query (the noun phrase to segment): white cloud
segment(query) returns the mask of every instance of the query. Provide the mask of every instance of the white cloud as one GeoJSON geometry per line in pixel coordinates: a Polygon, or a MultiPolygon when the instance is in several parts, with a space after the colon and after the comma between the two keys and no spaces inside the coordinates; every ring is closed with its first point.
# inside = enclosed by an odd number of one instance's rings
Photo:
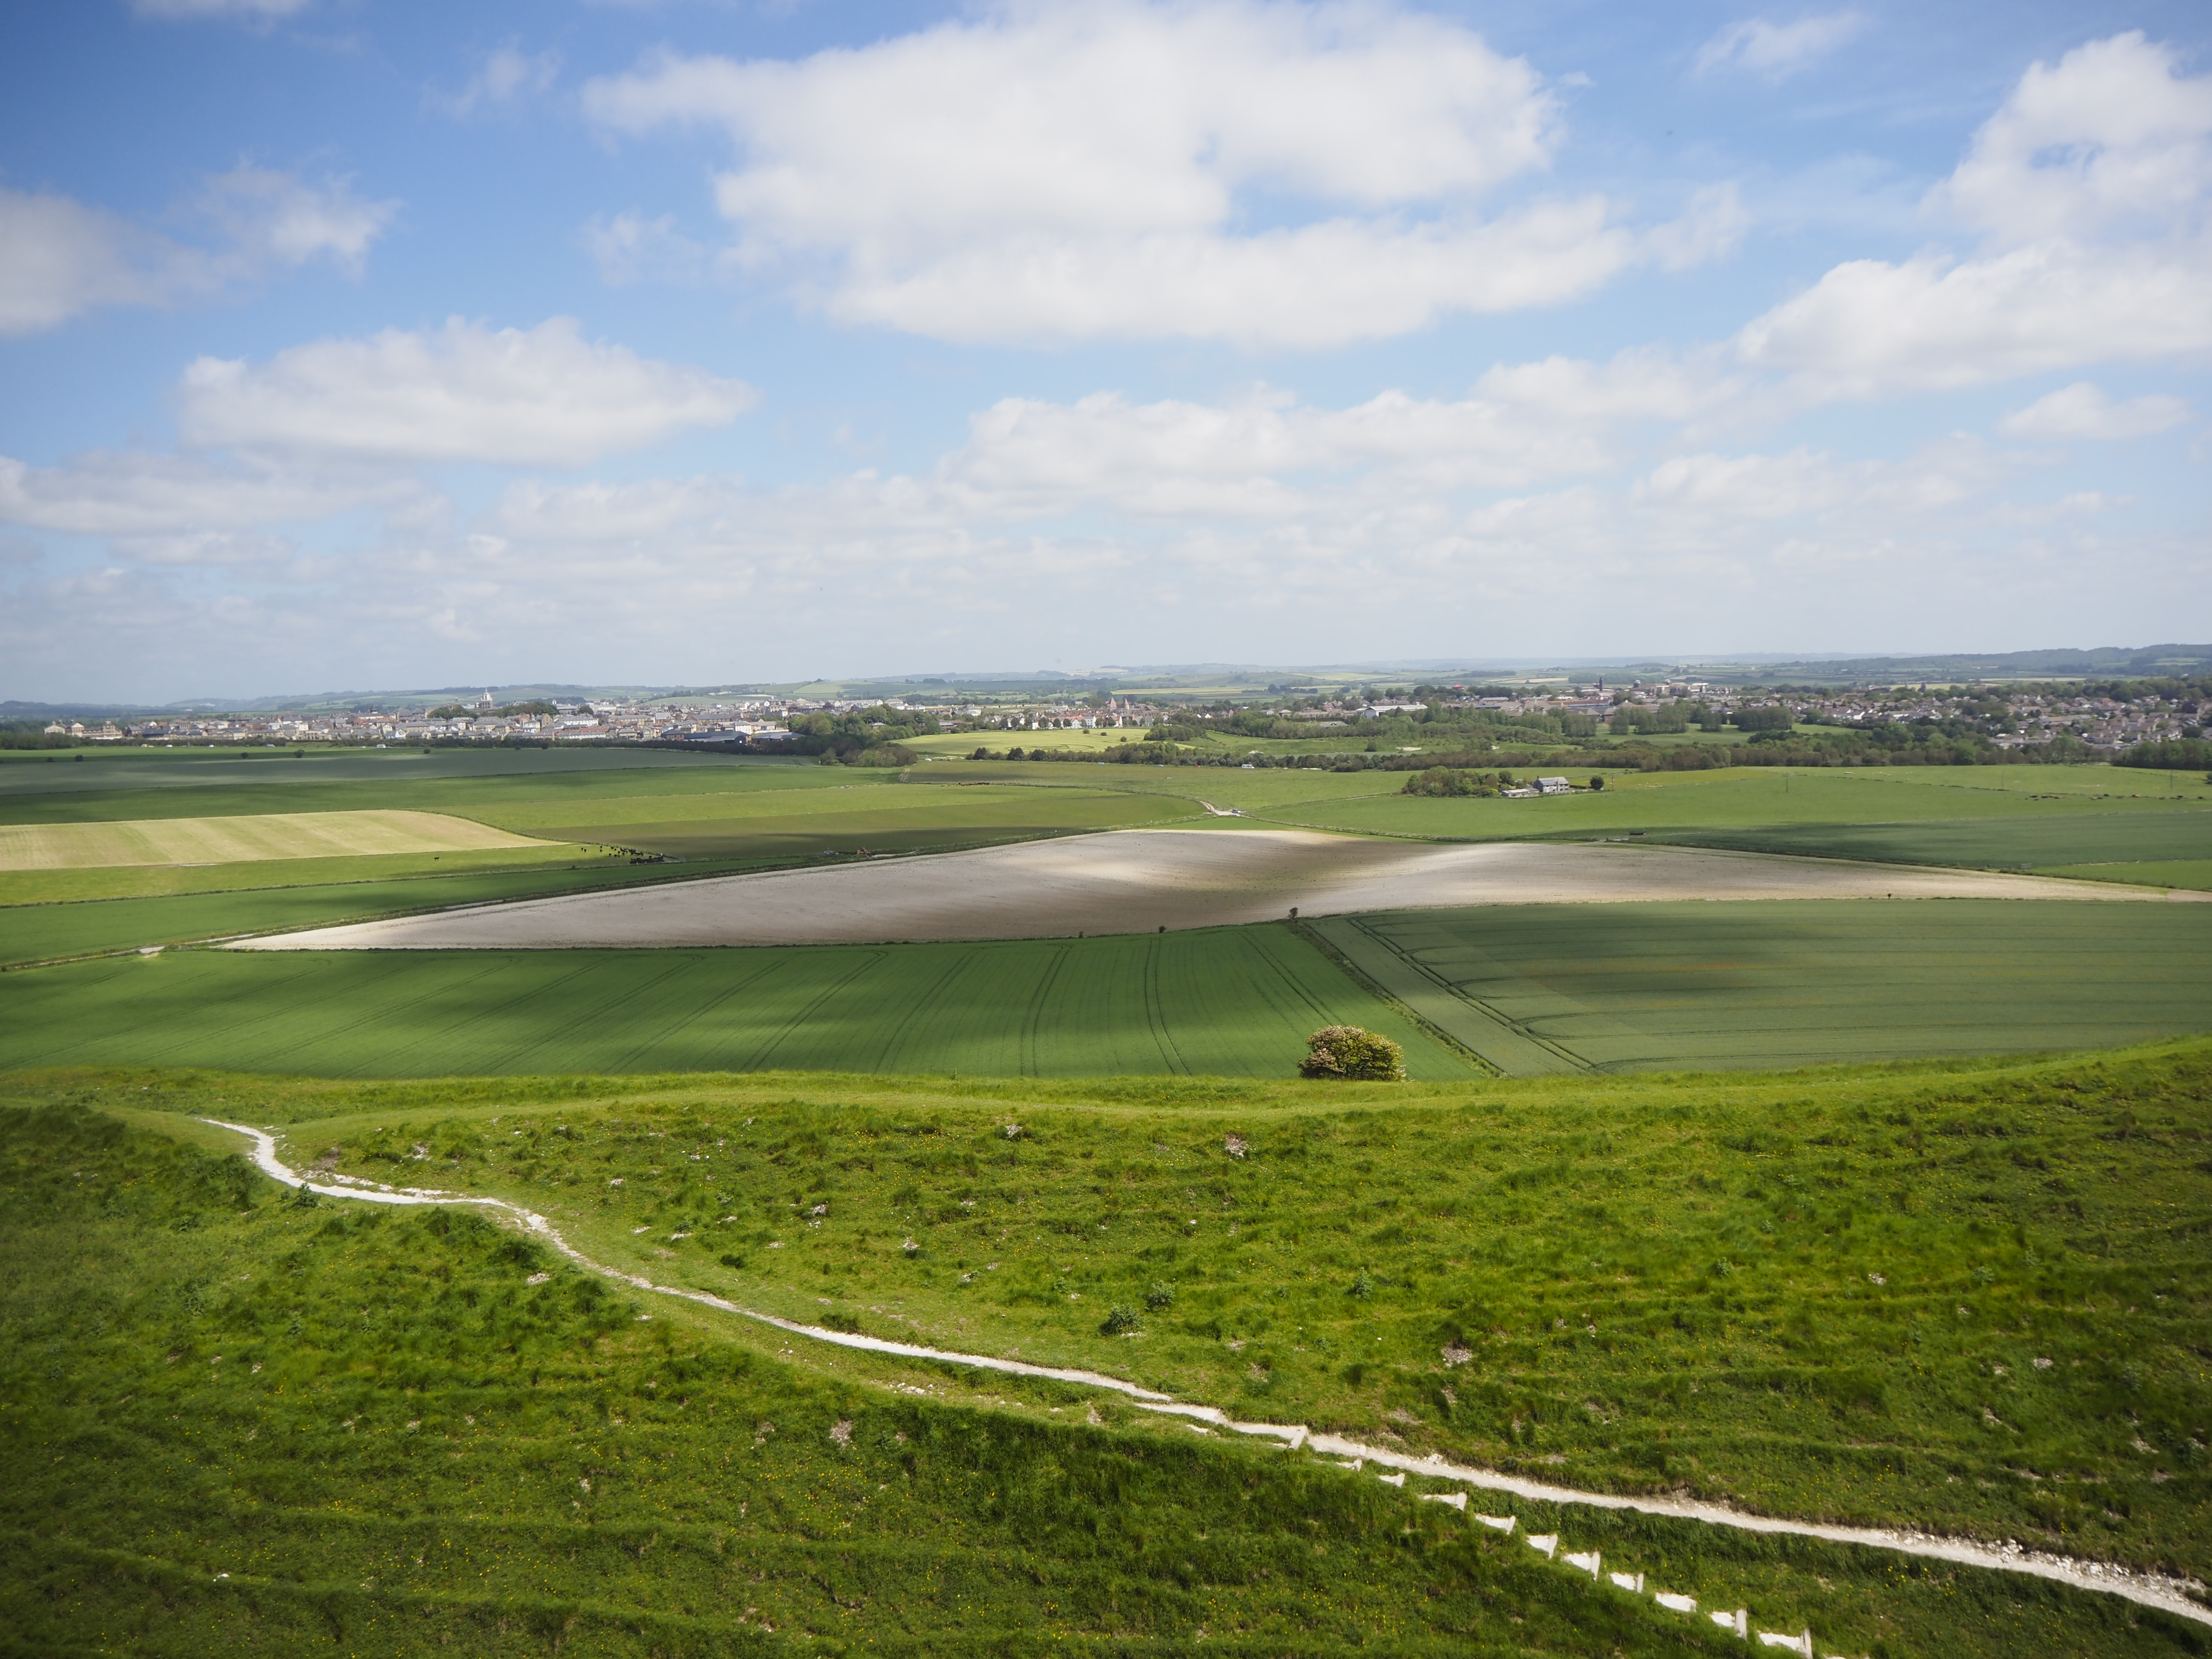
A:
{"type": "Polygon", "coordinates": [[[1485,219],[1478,204],[1504,185],[1541,173],[1558,138],[1555,102],[1535,71],[1449,21],[1392,9],[1208,0],[1174,6],[1112,0],[1084,8],[1008,5],[876,45],[785,63],[659,55],[584,88],[587,114],[610,133],[700,125],[726,131],[741,156],[715,189],[747,268],[788,275],[832,317],[961,340],[1194,336],[1314,347],[1407,331],[1445,313],[1552,304],[1587,294],[1630,264],[1722,245],[1712,204],[1667,248],[1648,249],[1601,198],[1535,203],[1485,219]]]}
{"type": "Polygon", "coordinates": [[[707,250],[679,231],[672,214],[650,219],[626,211],[610,217],[597,215],[584,226],[582,241],[603,282],[615,287],[647,280],[679,283],[696,281],[706,272],[709,264],[707,250]]]}
{"type": "Polygon", "coordinates": [[[1860,12],[1848,11],[1808,15],[1790,23],[1778,24],[1763,18],[1743,19],[1721,29],[1700,48],[1694,65],[1700,75],[1733,68],[1778,82],[1806,69],[1863,33],[1871,21],[1860,12]]]}
{"type": "Polygon", "coordinates": [[[174,537],[320,519],[368,504],[397,509],[422,493],[411,480],[327,469],[316,472],[254,464],[217,465],[197,459],[137,452],[92,452],[56,467],[37,468],[0,456],[0,520],[64,533],[116,537],[174,537]]]}
{"type": "Polygon", "coordinates": [[[2080,382],[2052,392],[2005,416],[1997,429],[2005,435],[2035,440],[2118,440],[2150,436],[2183,423],[2190,418],[2189,404],[2179,398],[2156,393],[2116,404],[2099,387],[2090,382],[2080,382]]]}
{"type": "Polygon", "coordinates": [[[231,262],[241,267],[298,266],[323,257],[349,274],[359,274],[369,247],[400,210],[398,201],[364,202],[353,196],[349,179],[311,185],[293,174],[242,164],[229,173],[209,178],[199,204],[205,217],[228,233],[234,243],[231,262]]]}
{"type": "Polygon", "coordinates": [[[83,311],[106,305],[156,302],[169,290],[161,269],[169,258],[169,246],[113,216],[56,194],[20,192],[0,185],[0,333],[23,333],[50,328],[83,311]]]}
{"type": "Polygon", "coordinates": [[[513,465],[573,465],[665,440],[687,429],[725,424],[757,401],[750,386],[693,368],[644,359],[619,346],[586,342],[574,319],[555,318],[529,331],[500,330],[456,319],[434,333],[386,331],[365,339],[323,341],[285,350],[264,365],[204,357],[186,367],[179,390],[179,428],[188,446],[309,453],[376,461],[479,461],[513,465]]]}
{"type": "Polygon", "coordinates": [[[132,10],[139,15],[173,20],[234,17],[254,21],[269,21],[296,15],[308,9],[313,0],[131,0],[132,10]]]}
{"type": "Polygon", "coordinates": [[[433,94],[434,101],[453,116],[465,118],[483,107],[509,107],[526,97],[539,96],[550,91],[557,79],[562,62],[561,54],[554,49],[530,55],[511,43],[486,54],[477,70],[460,92],[453,94],[433,94]]]}
{"type": "Polygon", "coordinates": [[[2203,210],[2212,193],[2212,76],[2184,77],[2174,50],[2133,32],[2077,47],[2055,65],[2032,64],[2000,111],[1978,131],[1967,155],[1932,204],[2000,244],[2016,245],[2053,237],[2084,238],[2114,234],[2155,239],[2202,227],[2203,210]]]}
{"type": "Polygon", "coordinates": [[[1746,325],[1735,343],[1747,364],[1794,373],[1812,396],[1863,396],[1969,385],[2101,361],[2154,361],[2212,351],[2212,241],[2203,213],[2212,188],[2212,77],[2179,77],[2172,52],[2131,34],[2081,46],[2054,66],[2033,65],[1929,204],[1987,238],[1973,258],[1933,248],[1902,263],[1859,259],[1832,268],[1814,287],[1746,325]]]}
{"type": "Polygon", "coordinates": [[[90,310],[114,305],[168,305],[204,296],[323,258],[352,275],[360,272],[369,246],[398,212],[398,203],[359,201],[343,179],[312,185],[297,175],[244,165],[207,179],[191,214],[221,234],[212,247],[179,242],[62,195],[18,191],[0,185],[0,334],[45,330],[90,310]]]}

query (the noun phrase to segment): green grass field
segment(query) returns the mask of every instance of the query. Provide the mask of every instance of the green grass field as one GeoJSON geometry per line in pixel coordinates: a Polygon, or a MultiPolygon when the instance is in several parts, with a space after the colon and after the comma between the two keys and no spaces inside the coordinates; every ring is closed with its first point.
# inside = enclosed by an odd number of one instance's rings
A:
{"type": "MultiPolygon", "coordinates": [[[[2063,1048],[2199,1032],[2212,1027],[2212,906],[1948,901],[1498,907],[1322,921],[1310,928],[1391,995],[1387,1005],[1342,974],[1320,950],[1280,925],[1069,940],[728,950],[240,953],[198,950],[21,970],[0,977],[0,1067],[112,1063],[211,1066],[339,1076],[425,1076],[453,1072],[828,1070],[1000,1076],[1146,1074],[1286,1075],[1318,1025],[1368,1024],[1406,1042],[1415,1077],[1469,1076],[1470,1064],[1398,1012],[1402,1006],[1506,1073],[1773,1066],[2063,1048]]],[[[307,924],[344,894],[304,889],[295,893],[141,902],[270,927],[307,924]]]]}
{"type": "MultiPolygon", "coordinates": [[[[1741,1653],[1735,1638],[1598,1586],[1444,1510],[1310,1456],[1206,1437],[1078,1390],[837,1351],[595,1279],[479,1220],[289,1200],[240,1164],[143,1127],[192,1111],[293,1123],[291,1157],[510,1195],[545,1211],[600,1260],[761,1307],[965,1348],[1098,1365],[1274,1421],[1305,1421],[1591,1486],[1698,1492],[1793,1516],[1895,1521],[2199,1573],[2207,1570],[2205,1163],[2212,1054],[2202,1046],[2057,1062],[1681,1080],[1575,1079],[1449,1085],[948,1084],[797,1076],[352,1085],[125,1072],[0,1080],[0,1517],[11,1552],[0,1604],[9,1651],[714,1654],[785,1647],[906,1653],[1741,1653]],[[1144,1310],[1137,1335],[1104,1335],[1101,1310],[1125,1300],[1144,1310]]],[[[1501,1498],[1478,1501],[1774,1630],[1815,1629],[1824,1655],[2201,1654],[2203,1628],[2051,1584],[1812,1542],[1501,1498]]]]}
{"type": "Polygon", "coordinates": [[[26,919],[8,914],[9,906],[75,904],[88,901],[142,898],[343,884],[356,887],[457,874],[538,871],[550,866],[563,872],[580,865],[629,863],[629,856],[566,842],[483,852],[352,855],[245,862],[231,864],[106,866],[62,871],[0,871],[0,927],[10,933],[26,919]]]}
{"type": "Polygon", "coordinates": [[[1386,958],[1369,975],[1408,1002],[1425,986],[1448,996],[1448,1012],[1414,1003],[1443,1030],[1510,1071],[1780,1068],[1848,1060],[2092,1047],[2212,1030],[2212,904],[2130,905],[1963,901],[1522,906],[1375,915],[1313,924],[1333,944],[1343,934],[1373,942],[1398,960],[1397,979],[1386,958]]]}
{"type": "Polygon", "coordinates": [[[1126,1073],[1279,1076],[1293,1070],[1310,1032],[1334,1022],[1369,1025],[1404,1042],[1415,1076],[1466,1077],[1480,1071],[1347,979],[1313,947],[1281,927],[1261,927],[1079,940],[708,951],[240,953],[199,951],[110,958],[0,975],[0,1067],[118,1063],[209,1066],[362,1078],[474,1073],[741,1071],[772,1068],[1059,1077],[1126,1073]]]}

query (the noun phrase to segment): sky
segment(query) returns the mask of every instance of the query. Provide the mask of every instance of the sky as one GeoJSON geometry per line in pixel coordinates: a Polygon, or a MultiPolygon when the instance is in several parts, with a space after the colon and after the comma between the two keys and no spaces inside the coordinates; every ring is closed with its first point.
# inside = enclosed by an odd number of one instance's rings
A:
{"type": "Polygon", "coordinates": [[[961,6],[800,0],[483,0],[466,7],[352,0],[78,0],[0,17],[0,698],[149,701],[476,683],[712,684],[848,676],[1212,662],[1286,664],[2018,649],[2212,640],[2212,13],[2197,0],[1813,6],[1021,0],[961,6]]]}

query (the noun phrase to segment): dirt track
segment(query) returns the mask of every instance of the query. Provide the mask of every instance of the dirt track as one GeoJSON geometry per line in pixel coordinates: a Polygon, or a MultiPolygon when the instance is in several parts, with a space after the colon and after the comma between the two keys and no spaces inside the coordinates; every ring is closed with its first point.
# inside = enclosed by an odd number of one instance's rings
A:
{"type": "Polygon", "coordinates": [[[501,904],[242,941],[236,948],[254,950],[610,948],[974,939],[1152,932],[1269,921],[1297,907],[1302,915],[1515,903],[1706,900],[1989,897],[2160,901],[2158,890],[2009,875],[1613,843],[1429,844],[1279,830],[1229,831],[1159,830],[1112,832],[930,857],[884,860],[501,904]]]}

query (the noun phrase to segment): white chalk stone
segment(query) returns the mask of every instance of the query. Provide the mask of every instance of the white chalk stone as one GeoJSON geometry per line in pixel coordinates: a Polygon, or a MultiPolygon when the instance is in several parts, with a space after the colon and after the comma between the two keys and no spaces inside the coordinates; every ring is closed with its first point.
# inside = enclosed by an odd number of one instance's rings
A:
{"type": "Polygon", "coordinates": [[[1640,1573],[1631,1574],[1620,1572],[1609,1574],[1611,1581],[1615,1586],[1638,1595],[1642,1594],[1644,1589],[1644,1576],[1640,1573]]]}
{"type": "Polygon", "coordinates": [[[1364,1468],[1364,1459],[1354,1459],[1350,1461],[1339,1460],[1337,1467],[1357,1472],[1364,1468]]]}
{"type": "Polygon", "coordinates": [[[1555,1555],[1559,1540],[1556,1534],[1555,1534],[1528,1535],[1526,1540],[1530,1547],[1543,1553],[1548,1559],[1555,1555]]]}
{"type": "Polygon", "coordinates": [[[1748,1636],[1747,1610],[1739,1609],[1733,1612],[1714,1612],[1709,1615],[1713,1623],[1731,1631],[1741,1639],[1748,1636]]]}
{"type": "Polygon", "coordinates": [[[1676,1593],[1659,1592],[1655,1594],[1655,1600],[1658,1605],[1669,1610],[1686,1613],[1695,1613],[1698,1605],[1695,1598],[1676,1593]]]}
{"type": "Polygon", "coordinates": [[[1478,1512],[1474,1517],[1480,1522],[1489,1528],[1510,1534],[1517,1524],[1517,1516],[1497,1516],[1478,1512]]]}
{"type": "Polygon", "coordinates": [[[1376,1478],[1384,1484],[1388,1484],[1402,1488],[1407,1478],[1403,1471],[1389,1474],[1380,1475],[1376,1478]]]}
{"type": "Polygon", "coordinates": [[[1463,1492],[1448,1494],[1431,1493],[1422,1495],[1422,1501],[1434,1502],[1448,1505],[1463,1513],[1467,1506],[1468,1498],[1463,1492]]]}
{"type": "Polygon", "coordinates": [[[1571,1553],[1564,1558],[1567,1564],[1590,1575],[1594,1580],[1599,1578],[1601,1562],[1601,1553],[1594,1552],[1571,1553]]]}
{"type": "Polygon", "coordinates": [[[1758,1632],[1759,1643],[1765,1646],[1778,1648],[1804,1656],[1806,1659],[1813,1659],[1814,1650],[1813,1639],[1808,1630],[1797,1636],[1792,1636],[1764,1631],[1758,1632]]]}

